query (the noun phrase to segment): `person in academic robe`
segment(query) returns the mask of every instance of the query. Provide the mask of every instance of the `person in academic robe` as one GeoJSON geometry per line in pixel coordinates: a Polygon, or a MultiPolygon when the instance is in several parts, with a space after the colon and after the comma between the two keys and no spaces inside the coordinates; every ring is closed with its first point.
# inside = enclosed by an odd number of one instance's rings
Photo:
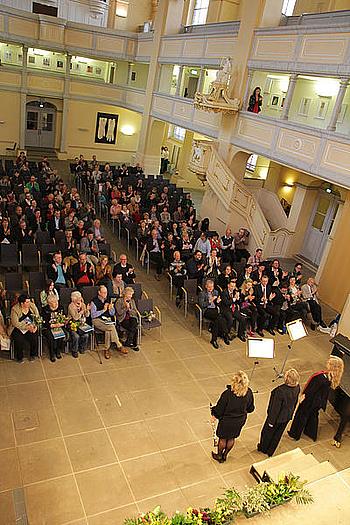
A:
{"type": "Polygon", "coordinates": [[[299,383],[300,377],[296,369],[288,369],[284,375],[284,384],[278,386],[272,390],[267,410],[267,417],[261,432],[260,441],[257,446],[257,450],[269,456],[273,455],[280,441],[284,431],[288,423],[292,418],[297,404],[300,391],[300,387],[299,383]]]}
{"type": "Polygon", "coordinates": [[[303,433],[315,441],[317,438],[319,415],[321,409],[325,410],[330,391],[331,389],[335,389],[340,383],[344,368],[344,364],[341,358],[331,355],[327,362],[326,369],[315,373],[309,379],[303,391],[301,401],[296,412],[290,429],[287,435],[298,441],[303,433]]]}

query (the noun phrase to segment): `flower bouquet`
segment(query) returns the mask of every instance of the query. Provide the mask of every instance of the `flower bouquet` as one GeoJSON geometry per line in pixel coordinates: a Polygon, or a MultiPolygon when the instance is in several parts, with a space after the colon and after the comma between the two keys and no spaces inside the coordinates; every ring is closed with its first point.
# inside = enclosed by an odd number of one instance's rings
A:
{"type": "Polygon", "coordinates": [[[142,315],[141,314],[141,318],[145,321],[150,323],[151,322],[155,319],[156,319],[156,317],[155,313],[151,310],[149,311],[144,311],[142,315]]]}

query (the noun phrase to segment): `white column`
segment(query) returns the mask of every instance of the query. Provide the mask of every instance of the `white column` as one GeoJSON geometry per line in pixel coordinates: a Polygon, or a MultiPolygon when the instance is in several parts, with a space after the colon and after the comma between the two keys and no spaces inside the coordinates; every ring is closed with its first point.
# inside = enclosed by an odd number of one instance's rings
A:
{"type": "Polygon", "coordinates": [[[21,78],[20,101],[20,125],[19,146],[20,150],[25,148],[26,119],[26,106],[27,84],[27,70],[28,48],[24,45],[22,49],[23,60],[22,73],[21,78]]]}
{"type": "Polygon", "coordinates": [[[253,72],[252,70],[248,70],[248,73],[246,87],[243,99],[243,110],[246,110],[248,106],[248,103],[250,95],[251,85],[251,81],[253,76],[253,72]]]}
{"type": "Polygon", "coordinates": [[[315,278],[316,282],[319,283],[321,279],[327,260],[332,244],[336,234],[337,229],[343,210],[344,204],[340,201],[338,208],[334,221],[331,232],[327,239],[323,252],[320,263],[318,267],[317,272],[315,278]]]}
{"type": "Polygon", "coordinates": [[[203,92],[204,81],[205,75],[205,70],[202,66],[200,69],[200,71],[199,78],[197,87],[197,91],[199,92],[203,92]]]}
{"type": "Polygon", "coordinates": [[[62,121],[60,143],[60,153],[66,153],[66,132],[68,116],[68,106],[70,82],[70,73],[71,55],[67,53],[66,62],[66,67],[64,85],[63,99],[62,110],[62,121]]]}
{"type": "Polygon", "coordinates": [[[287,120],[291,103],[295,88],[297,79],[297,74],[292,74],[289,80],[288,91],[287,91],[283,107],[282,116],[280,117],[284,120],[287,120]]]}
{"type": "Polygon", "coordinates": [[[327,130],[331,131],[335,131],[337,123],[346,91],[347,88],[349,84],[349,78],[344,78],[340,80],[340,84],[339,89],[333,110],[330,120],[330,121],[327,127],[327,130]]]}
{"type": "Polygon", "coordinates": [[[297,184],[296,183],[296,187],[289,215],[287,221],[287,229],[294,232],[300,215],[301,210],[304,204],[304,201],[308,187],[297,184]]]}
{"type": "Polygon", "coordinates": [[[182,80],[183,74],[183,70],[184,66],[180,66],[180,68],[177,83],[175,95],[178,96],[180,96],[180,91],[182,80]]]}

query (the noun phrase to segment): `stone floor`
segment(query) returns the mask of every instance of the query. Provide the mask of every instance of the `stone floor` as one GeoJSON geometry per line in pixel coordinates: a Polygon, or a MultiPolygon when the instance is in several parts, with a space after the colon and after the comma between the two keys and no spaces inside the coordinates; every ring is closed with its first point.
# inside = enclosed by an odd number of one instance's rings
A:
{"type": "MultiPolygon", "coordinates": [[[[227,463],[219,465],[211,460],[212,433],[209,421],[209,402],[215,403],[234,371],[242,369],[250,373],[253,362],[247,358],[245,345],[236,338],[229,347],[223,344],[215,351],[209,343],[209,335],[206,331],[199,338],[197,322],[191,312],[187,320],[169,299],[168,286],[165,276],[160,283],[138,268],[138,279],[161,310],[163,323],[161,335],[158,330],[144,332],[140,353],[130,352],[129,356],[115,355],[100,365],[95,351],[74,359],[69,355],[53,364],[45,357],[40,361],[21,365],[0,359],[0,525],[16,524],[15,504],[23,495],[29,525],[122,525],[124,518],[160,504],[168,511],[212,503],[225,487],[234,485],[238,488],[255,484],[248,472],[252,463],[263,457],[255,449],[266,411],[266,406],[275,375],[273,367],[281,367],[287,348],[287,336],[276,336],[276,356],[274,360],[261,360],[252,378],[252,388],[259,391],[255,394],[256,410],[251,415],[227,463]]],[[[298,444],[305,452],[313,452],[318,460],[329,459],[338,470],[350,467],[350,440],[347,434],[341,449],[336,449],[329,444],[339,419],[329,406],[327,412],[321,415],[319,438],[317,444],[304,437],[298,444]]],[[[300,369],[303,384],[310,373],[322,367],[331,349],[327,335],[312,331],[307,338],[295,343],[287,365],[300,369]]],[[[278,452],[290,450],[296,444],[287,437],[282,439],[278,452]]]]}

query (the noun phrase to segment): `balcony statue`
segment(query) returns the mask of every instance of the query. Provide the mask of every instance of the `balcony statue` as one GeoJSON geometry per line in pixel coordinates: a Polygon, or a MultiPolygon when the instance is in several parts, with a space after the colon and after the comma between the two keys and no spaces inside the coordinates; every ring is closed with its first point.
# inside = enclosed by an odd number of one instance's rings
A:
{"type": "Polygon", "coordinates": [[[228,114],[237,112],[240,108],[240,100],[236,98],[231,99],[228,94],[229,83],[234,71],[230,57],[226,57],[221,60],[219,71],[217,71],[216,78],[210,85],[209,93],[205,94],[198,92],[195,93],[194,102],[195,108],[211,112],[228,114]]]}

